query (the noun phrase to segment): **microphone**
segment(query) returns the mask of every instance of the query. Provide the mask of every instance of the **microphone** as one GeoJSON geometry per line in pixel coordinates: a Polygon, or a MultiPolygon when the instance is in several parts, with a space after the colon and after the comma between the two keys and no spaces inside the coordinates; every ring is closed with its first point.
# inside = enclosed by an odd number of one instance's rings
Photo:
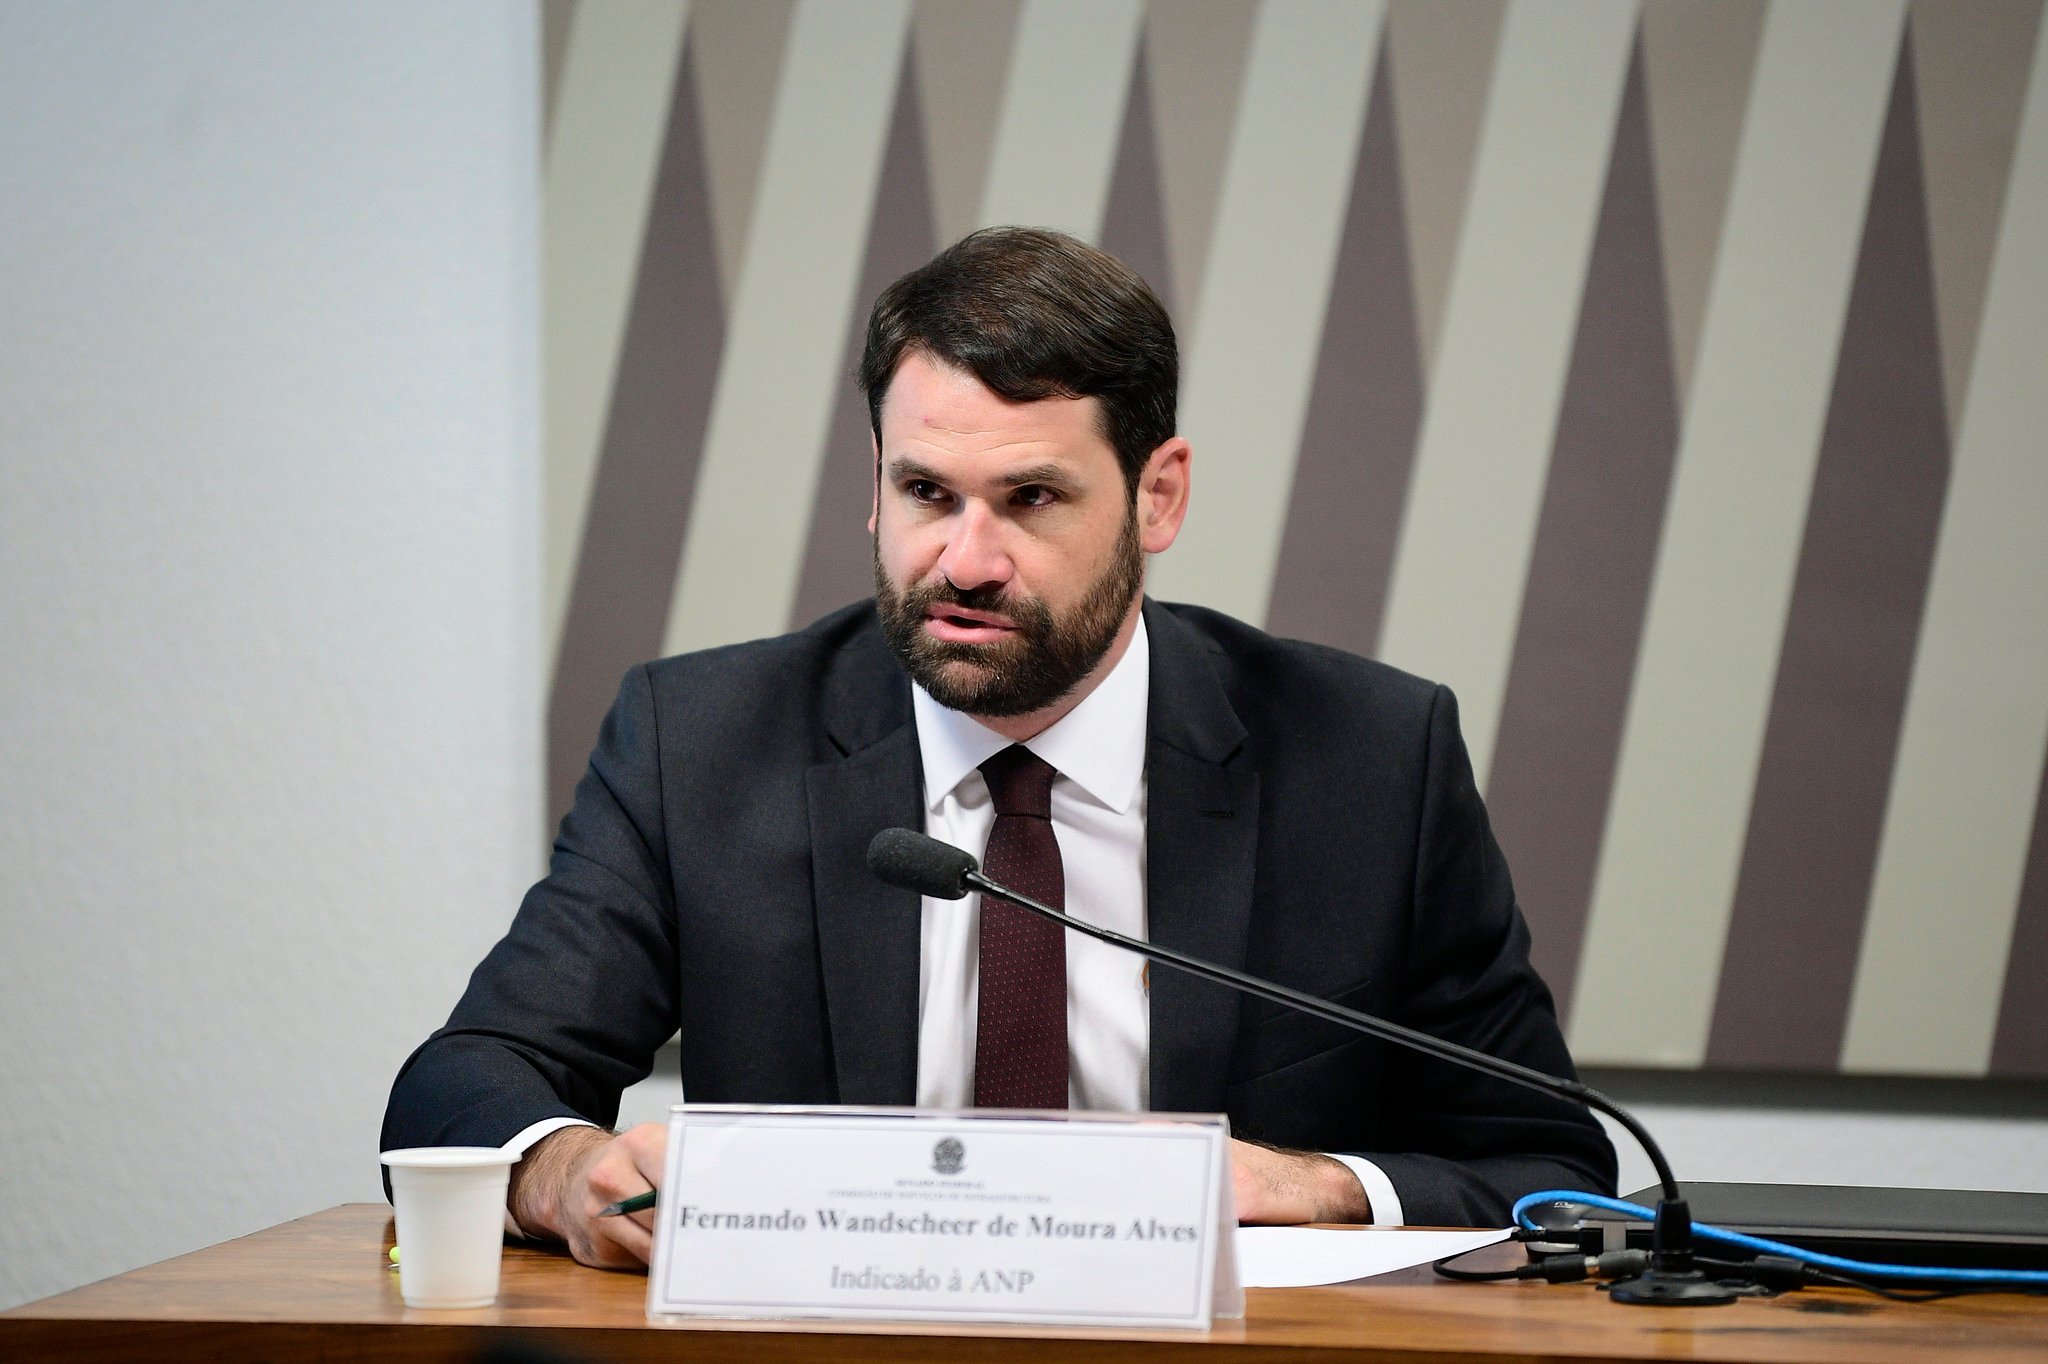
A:
{"type": "Polygon", "coordinates": [[[1651,1261],[1641,1275],[1614,1283],[1609,1295],[1619,1302],[1648,1305],[1712,1305],[1734,1301],[1736,1291],[1708,1277],[1694,1265],[1690,1212],[1663,1153],[1638,1119],[1593,1087],[1512,1062],[1223,966],[1089,924],[1007,888],[983,875],[975,858],[963,850],[909,829],[891,828],[876,834],[866,856],[871,872],[886,883],[936,899],[961,899],[973,888],[1077,932],[1203,979],[1510,1082],[1570,1100],[1614,1118],[1641,1146],[1655,1169],[1662,1190],[1653,1227],[1651,1261]]]}
{"type": "Polygon", "coordinates": [[[868,848],[867,860],[870,871],[883,882],[933,898],[952,900],[963,898],[969,891],[968,877],[979,873],[976,859],[962,849],[901,827],[878,832],[868,848]]]}

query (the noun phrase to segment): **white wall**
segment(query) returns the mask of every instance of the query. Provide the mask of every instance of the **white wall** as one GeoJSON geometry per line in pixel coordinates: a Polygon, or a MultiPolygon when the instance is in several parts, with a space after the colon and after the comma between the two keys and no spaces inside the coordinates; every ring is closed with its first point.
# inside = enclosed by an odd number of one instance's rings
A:
{"type": "Polygon", "coordinates": [[[377,1124],[396,1065],[444,1014],[539,865],[537,262],[537,20],[531,3],[0,3],[0,1227],[0,1307],[347,1200],[378,1199],[377,1124]]]}

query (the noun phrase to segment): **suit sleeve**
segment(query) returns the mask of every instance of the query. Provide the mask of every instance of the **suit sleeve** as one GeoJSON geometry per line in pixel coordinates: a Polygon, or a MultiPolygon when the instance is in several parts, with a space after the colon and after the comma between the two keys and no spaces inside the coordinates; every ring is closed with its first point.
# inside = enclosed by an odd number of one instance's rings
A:
{"type": "MultiPolygon", "coordinates": [[[[1425,788],[1419,829],[1403,1022],[1418,1029],[1551,1074],[1576,1078],[1548,990],[1529,962],[1529,933],[1478,793],[1449,690],[1437,687],[1430,713],[1425,788]]],[[[1392,1061],[1388,1098],[1400,1113],[1401,1151],[1364,1153],[1391,1178],[1412,1225],[1506,1226],[1513,1199],[1546,1187],[1613,1193],[1616,1176],[1615,1152],[1591,1112],[1573,1102],[1401,1048],[1392,1061]]]]}
{"type": "Polygon", "coordinates": [[[649,676],[643,665],[627,675],[554,845],[548,875],[526,895],[509,931],[478,966],[449,1020],[405,1062],[394,1084],[382,1129],[383,1149],[436,1145],[500,1145],[536,1121],[575,1117],[608,1126],[615,1120],[621,1091],[650,1072],[656,1050],[677,1030],[678,949],[663,816],[659,736],[649,676]]]}

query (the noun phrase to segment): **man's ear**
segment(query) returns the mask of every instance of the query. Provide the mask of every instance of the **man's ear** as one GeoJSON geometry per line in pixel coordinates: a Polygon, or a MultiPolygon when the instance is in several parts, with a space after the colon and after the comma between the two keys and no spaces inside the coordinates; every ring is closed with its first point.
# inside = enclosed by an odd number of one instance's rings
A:
{"type": "Polygon", "coordinates": [[[1141,546],[1146,553],[1161,553],[1174,543],[1187,514],[1191,487],[1191,446],[1185,438],[1175,436],[1160,444],[1148,458],[1137,488],[1136,508],[1141,546]]]}
{"type": "Polygon", "coordinates": [[[867,524],[867,528],[871,536],[877,532],[881,470],[881,460],[878,441],[871,429],[871,451],[873,455],[870,517],[867,524]]]}

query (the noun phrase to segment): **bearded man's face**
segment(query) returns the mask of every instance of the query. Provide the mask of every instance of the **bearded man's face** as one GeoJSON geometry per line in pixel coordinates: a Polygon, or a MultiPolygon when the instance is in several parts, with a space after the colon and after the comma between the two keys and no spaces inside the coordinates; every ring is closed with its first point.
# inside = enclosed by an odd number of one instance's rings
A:
{"type": "Polygon", "coordinates": [[[886,638],[910,675],[942,704],[980,717],[1015,717],[1043,710],[1066,698],[1102,662],[1134,608],[1143,580],[1143,551],[1133,500],[1092,398],[1052,398],[1021,404],[1001,399],[966,372],[913,352],[899,367],[884,402],[875,535],[876,598],[886,638]]]}

